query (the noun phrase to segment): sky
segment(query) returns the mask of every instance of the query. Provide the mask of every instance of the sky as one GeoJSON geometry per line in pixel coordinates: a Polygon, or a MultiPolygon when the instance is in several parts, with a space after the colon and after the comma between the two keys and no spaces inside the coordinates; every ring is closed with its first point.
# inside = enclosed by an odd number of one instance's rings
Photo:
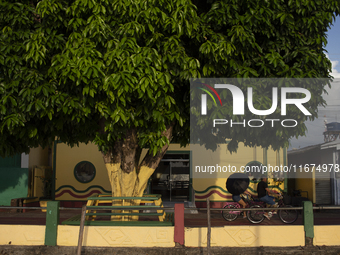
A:
{"type": "Polygon", "coordinates": [[[328,42],[325,49],[328,51],[327,56],[331,60],[332,64],[332,73],[331,75],[335,78],[331,89],[327,89],[328,95],[323,96],[326,101],[327,105],[326,107],[318,107],[318,113],[319,117],[312,122],[307,120],[306,124],[308,131],[305,137],[300,137],[297,139],[291,139],[291,144],[288,150],[295,148],[302,148],[313,145],[323,143],[324,141],[325,121],[328,123],[335,122],[340,122],[340,44],[340,17],[337,17],[337,20],[333,24],[329,30],[327,34],[327,38],[328,42]]]}

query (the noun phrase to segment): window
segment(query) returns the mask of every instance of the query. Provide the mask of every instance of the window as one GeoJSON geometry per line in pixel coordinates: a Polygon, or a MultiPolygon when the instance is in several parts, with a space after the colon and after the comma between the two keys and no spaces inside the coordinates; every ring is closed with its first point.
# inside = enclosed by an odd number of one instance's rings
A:
{"type": "Polygon", "coordinates": [[[86,183],[91,182],[94,178],[96,174],[96,171],[94,166],[91,162],[85,161],[81,161],[83,162],[79,162],[75,167],[74,171],[74,175],[77,180],[82,183],[86,183]]]}

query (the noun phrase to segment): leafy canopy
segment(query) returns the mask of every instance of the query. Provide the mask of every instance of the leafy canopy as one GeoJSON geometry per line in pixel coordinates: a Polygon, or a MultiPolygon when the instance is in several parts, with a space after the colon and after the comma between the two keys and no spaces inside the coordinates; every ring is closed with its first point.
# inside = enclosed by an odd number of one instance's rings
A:
{"type": "MultiPolygon", "coordinates": [[[[162,134],[168,125],[174,125],[174,141],[184,144],[189,142],[189,77],[328,77],[331,65],[324,53],[327,29],[339,11],[338,0],[300,0],[243,1],[231,0],[222,1],[156,0],[137,1],[127,0],[76,0],[10,1],[2,0],[0,6],[0,155],[4,156],[26,151],[31,147],[50,145],[56,137],[71,145],[81,142],[95,141],[101,151],[108,151],[117,139],[125,139],[127,130],[138,129],[138,147],[147,148],[155,155],[159,149],[169,142],[162,134]]],[[[318,104],[324,103],[320,95],[324,88],[315,86],[309,89],[315,96],[314,115],[318,104]]],[[[300,129],[297,134],[301,135],[306,130],[300,129]]],[[[241,137],[235,137],[236,141],[241,141],[241,137]]],[[[261,87],[256,93],[261,94],[261,87]]]]}

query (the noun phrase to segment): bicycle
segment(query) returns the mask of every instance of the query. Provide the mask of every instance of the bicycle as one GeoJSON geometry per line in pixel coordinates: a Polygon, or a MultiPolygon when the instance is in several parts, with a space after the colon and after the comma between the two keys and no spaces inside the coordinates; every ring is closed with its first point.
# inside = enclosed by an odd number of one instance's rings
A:
{"type": "MultiPolygon", "coordinates": [[[[241,207],[241,205],[237,202],[226,202],[226,203],[223,208],[234,209],[236,210],[228,211],[222,210],[222,217],[227,221],[233,221],[237,219],[238,215],[240,215],[242,212],[236,209],[240,209],[241,207]]],[[[241,196],[246,203],[246,208],[255,207],[259,206],[262,203],[257,201],[256,201],[251,197],[253,196],[249,195],[241,194],[241,196]]],[[[250,218],[248,218],[252,216],[247,214],[247,218],[250,222],[255,223],[252,221],[256,221],[257,218],[260,218],[253,215],[251,219],[250,218]]],[[[262,216],[263,218],[262,220],[260,219],[257,220],[260,221],[256,223],[258,223],[262,222],[264,220],[264,216],[262,216]]]]}
{"type": "MultiPolygon", "coordinates": [[[[222,216],[225,220],[229,221],[233,221],[237,219],[238,215],[240,215],[241,211],[236,210],[241,208],[240,204],[236,202],[227,202],[223,208],[235,209],[235,211],[222,211],[222,216]]],[[[298,216],[297,210],[279,210],[278,215],[280,219],[283,223],[289,224],[293,223],[297,220],[298,216]]],[[[266,211],[262,210],[251,210],[246,213],[248,219],[251,223],[258,224],[262,222],[265,218],[264,215],[266,211]]],[[[242,195],[243,198],[247,205],[246,208],[266,208],[266,203],[259,200],[249,195],[242,195]]],[[[278,203],[278,207],[287,207],[291,208],[292,206],[283,204],[283,197],[279,192],[278,203]]]]}
{"type": "MultiPolygon", "coordinates": [[[[298,211],[296,210],[278,210],[278,215],[280,219],[283,223],[290,224],[294,223],[297,220],[298,216],[298,211]]],[[[265,211],[263,210],[256,210],[252,211],[247,211],[247,217],[251,223],[259,223],[263,221],[265,217],[265,215],[264,217],[265,211]]],[[[285,205],[283,201],[283,197],[281,193],[278,193],[278,200],[277,205],[278,208],[283,207],[288,208],[292,208],[292,206],[290,205],[285,205]]],[[[266,203],[259,200],[256,200],[260,202],[261,203],[250,207],[251,208],[260,208],[258,207],[266,208],[266,203]]],[[[267,214],[271,215],[271,211],[267,214]]],[[[274,207],[273,210],[275,210],[274,207]]]]}

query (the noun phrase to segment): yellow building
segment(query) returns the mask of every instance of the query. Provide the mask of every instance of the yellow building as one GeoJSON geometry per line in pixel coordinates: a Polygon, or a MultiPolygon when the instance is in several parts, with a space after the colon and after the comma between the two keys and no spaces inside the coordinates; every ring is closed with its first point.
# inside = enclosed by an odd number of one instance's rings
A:
{"type": "Polygon", "coordinates": [[[335,141],[318,144],[299,149],[295,149],[288,152],[289,165],[292,165],[296,167],[297,171],[289,176],[292,180],[289,185],[289,190],[300,190],[302,196],[307,198],[314,203],[318,205],[340,205],[340,172],[339,168],[340,158],[340,140],[335,140],[335,141]]]}
{"type": "MultiPolygon", "coordinates": [[[[206,197],[209,197],[213,207],[221,207],[221,203],[231,199],[231,195],[226,189],[226,181],[229,175],[233,173],[232,171],[203,175],[197,175],[198,166],[208,165],[231,166],[238,172],[252,166],[266,166],[270,167],[285,166],[287,161],[286,150],[275,151],[268,149],[258,148],[251,148],[240,145],[237,153],[230,154],[227,150],[227,144],[223,144],[215,151],[206,151],[202,148],[194,148],[190,150],[189,147],[182,148],[176,144],[171,144],[169,149],[150,179],[146,192],[154,194],[162,194],[163,201],[175,202],[186,202],[190,205],[205,206],[206,197]],[[202,152],[204,156],[199,156],[202,152]]],[[[109,193],[111,189],[104,162],[101,153],[98,151],[97,146],[91,143],[87,144],[81,144],[77,147],[72,148],[63,143],[56,142],[53,151],[53,165],[55,176],[54,196],[55,200],[59,200],[64,202],[64,206],[76,206],[90,196],[96,193],[109,193]]],[[[248,173],[251,180],[257,176],[257,181],[251,181],[249,189],[252,193],[256,193],[256,185],[259,177],[262,173],[248,173]]],[[[286,182],[275,182],[271,178],[268,186],[273,186],[280,191],[284,191],[286,182]]],[[[268,177],[284,178],[283,172],[269,174],[268,177]]]]}

